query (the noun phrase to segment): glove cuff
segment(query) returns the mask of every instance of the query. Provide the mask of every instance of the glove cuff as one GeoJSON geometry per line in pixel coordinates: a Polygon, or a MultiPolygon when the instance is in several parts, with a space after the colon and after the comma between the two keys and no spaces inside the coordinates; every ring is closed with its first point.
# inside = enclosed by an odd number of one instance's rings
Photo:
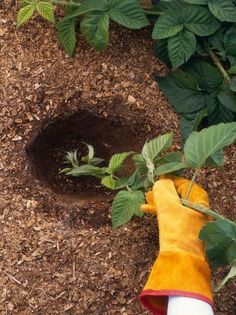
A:
{"type": "Polygon", "coordinates": [[[208,264],[205,260],[193,255],[183,252],[169,252],[161,252],[153,267],[147,282],[140,296],[141,303],[148,309],[157,315],[165,315],[167,310],[168,300],[168,296],[182,296],[195,298],[206,302],[212,305],[212,294],[210,282],[211,280],[211,271],[208,264]]]}

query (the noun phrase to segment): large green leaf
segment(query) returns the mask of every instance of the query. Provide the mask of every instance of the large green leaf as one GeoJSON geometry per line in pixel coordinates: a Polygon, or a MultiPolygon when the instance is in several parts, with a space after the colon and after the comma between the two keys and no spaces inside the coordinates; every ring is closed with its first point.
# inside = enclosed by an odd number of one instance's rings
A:
{"type": "Polygon", "coordinates": [[[217,284],[216,288],[214,288],[214,292],[218,292],[227,282],[227,281],[236,276],[236,259],[232,264],[231,268],[229,272],[225,278],[217,284]]]}
{"type": "Polygon", "coordinates": [[[165,174],[175,172],[184,169],[188,168],[188,165],[186,163],[178,162],[172,162],[162,165],[158,166],[155,171],[155,174],[158,176],[165,174]]]}
{"type": "Polygon", "coordinates": [[[155,24],[153,29],[152,38],[155,39],[162,39],[170,37],[176,34],[182,30],[183,29],[183,25],[179,20],[178,16],[177,16],[174,14],[167,14],[160,16],[160,17],[155,24]]]}
{"type": "Polygon", "coordinates": [[[91,13],[86,15],[83,19],[80,25],[80,29],[82,34],[91,46],[92,46],[98,50],[100,50],[104,49],[108,46],[109,40],[109,14],[107,13],[102,12],[98,11],[95,11],[91,13]]]}
{"type": "Polygon", "coordinates": [[[190,113],[197,112],[206,106],[206,95],[201,92],[198,87],[198,82],[194,76],[182,71],[177,71],[172,73],[165,77],[156,77],[159,86],[171,105],[177,113],[190,113]]]}
{"type": "Polygon", "coordinates": [[[122,164],[125,160],[126,158],[130,156],[133,152],[129,151],[131,152],[125,152],[116,154],[112,156],[109,162],[108,168],[107,171],[112,174],[118,171],[119,171],[122,166],[122,164]]]}
{"type": "Polygon", "coordinates": [[[141,191],[120,191],[116,196],[113,201],[112,206],[112,225],[115,229],[116,228],[128,222],[129,222],[133,215],[138,215],[136,216],[142,217],[144,213],[140,211],[140,206],[145,202],[144,195],[141,191]]]}
{"type": "Polygon", "coordinates": [[[200,239],[206,242],[206,253],[211,264],[215,267],[232,263],[236,258],[236,224],[229,222],[225,220],[220,219],[206,224],[201,230],[199,235],[200,239]]]}
{"type": "Polygon", "coordinates": [[[138,1],[128,0],[122,0],[124,1],[116,0],[108,0],[108,7],[109,15],[111,19],[119,24],[128,28],[135,29],[139,29],[148,25],[149,25],[149,22],[145,14],[138,1]]]}
{"type": "Polygon", "coordinates": [[[54,8],[55,8],[53,4],[49,2],[43,1],[39,1],[36,5],[36,9],[41,16],[50,22],[54,24],[55,22],[54,12],[54,8]]]}
{"type": "Polygon", "coordinates": [[[157,157],[158,157],[160,153],[169,148],[172,144],[173,138],[173,134],[171,133],[166,133],[168,134],[161,135],[155,138],[150,141],[145,143],[142,150],[142,155],[147,163],[149,161],[154,162],[157,157]]]}
{"type": "Polygon", "coordinates": [[[222,75],[217,68],[205,62],[201,61],[194,61],[188,63],[185,68],[185,71],[195,77],[198,83],[198,85],[201,90],[205,90],[209,92],[217,88],[218,89],[220,85],[221,85],[223,81],[223,77],[222,75]]]}
{"type": "Polygon", "coordinates": [[[219,92],[217,96],[220,102],[227,108],[233,112],[235,112],[236,114],[236,93],[233,92],[230,88],[229,84],[223,84],[221,87],[219,92]]]}
{"type": "Polygon", "coordinates": [[[208,4],[211,12],[214,16],[218,18],[221,22],[225,21],[230,22],[236,22],[236,8],[234,4],[233,4],[231,0],[209,0],[208,4]]]}
{"type": "Polygon", "coordinates": [[[178,67],[187,61],[195,51],[196,47],[196,39],[194,34],[186,30],[182,30],[182,31],[173,36],[169,38],[168,43],[168,49],[169,55],[171,62],[174,67],[178,67]]]}
{"type": "Polygon", "coordinates": [[[207,36],[213,34],[216,30],[220,28],[221,25],[209,11],[206,7],[190,5],[186,7],[186,8],[183,12],[181,18],[183,22],[185,28],[186,28],[190,31],[199,36],[207,36]]]}
{"type": "Polygon", "coordinates": [[[198,168],[202,167],[207,159],[216,152],[231,144],[235,141],[236,137],[236,122],[228,123],[224,124],[224,123],[204,129],[199,132],[193,132],[189,137],[186,142],[184,147],[184,151],[186,162],[189,166],[194,168],[198,168]]]}
{"type": "Polygon", "coordinates": [[[23,24],[31,18],[36,8],[36,4],[34,2],[23,7],[18,11],[17,18],[17,27],[21,26],[23,24]]]}
{"type": "Polygon", "coordinates": [[[63,46],[68,56],[72,57],[75,48],[76,42],[76,34],[75,30],[76,22],[75,18],[72,18],[68,20],[64,20],[62,19],[56,26],[58,38],[60,42],[63,46]]]}

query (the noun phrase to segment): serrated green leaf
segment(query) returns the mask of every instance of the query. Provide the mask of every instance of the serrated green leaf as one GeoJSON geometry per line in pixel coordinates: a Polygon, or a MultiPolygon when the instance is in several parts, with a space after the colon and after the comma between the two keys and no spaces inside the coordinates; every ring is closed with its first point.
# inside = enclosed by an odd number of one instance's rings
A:
{"type": "Polygon", "coordinates": [[[31,18],[36,8],[36,4],[34,3],[27,5],[23,7],[18,11],[17,18],[17,27],[19,27],[31,18]]]}
{"type": "Polygon", "coordinates": [[[214,292],[218,292],[228,281],[229,280],[234,277],[236,276],[236,259],[232,264],[231,268],[229,272],[225,278],[217,284],[218,285],[214,288],[214,292]]]}
{"type": "Polygon", "coordinates": [[[231,90],[229,85],[227,84],[223,84],[221,87],[219,92],[217,96],[220,102],[227,108],[233,112],[236,112],[236,94],[231,90]]]}
{"type": "Polygon", "coordinates": [[[144,186],[144,181],[143,177],[137,169],[128,179],[127,182],[128,187],[132,188],[130,189],[133,190],[138,190],[143,188],[144,186]]]}
{"type": "Polygon", "coordinates": [[[152,38],[155,39],[162,39],[170,37],[176,34],[182,30],[183,28],[183,24],[179,21],[178,16],[177,16],[173,14],[167,14],[160,16],[160,17],[156,22],[153,29],[152,38]]]}
{"type": "Polygon", "coordinates": [[[70,169],[72,170],[65,175],[70,175],[75,177],[84,176],[93,176],[99,178],[103,178],[104,176],[104,171],[100,168],[92,165],[88,165],[86,164],[70,169]]]}
{"type": "Polygon", "coordinates": [[[215,221],[208,223],[201,229],[199,236],[200,239],[206,242],[206,253],[211,264],[215,267],[232,263],[236,258],[236,253],[235,249],[236,241],[236,225],[225,220],[219,219],[215,221]]]}
{"type": "Polygon", "coordinates": [[[209,11],[207,8],[201,6],[189,5],[188,5],[183,12],[181,17],[181,21],[183,22],[185,28],[186,28],[190,31],[199,36],[207,36],[212,34],[219,29],[221,25],[209,11]]]}
{"type": "Polygon", "coordinates": [[[167,99],[171,105],[177,113],[191,113],[196,112],[200,110],[206,106],[206,95],[201,92],[198,87],[198,83],[195,77],[185,72],[181,71],[177,71],[172,73],[165,77],[156,77],[159,86],[167,99]]]}
{"type": "Polygon", "coordinates": [[[103,177],[102,182],[101,180],[102,185],[103,185],[108,188],[113,190],[114,188],[115,190],[116,184],[116,180],[112,177],[114,176],[111,175],[103,177]]]}
{"type": "Polygon", "coordinates": [[[224,123],[204,129],[199,132],[194,132],[190,135],[185,144],[184,149],[184,153],[187,164],[191,167],[198,168],[202,167],[207,159],[216,152],[231,144],[235,141],[236,137],[236,122],[228,123],[224,124],[224,123]]]}
{"type": "Polygon", "coordinates": [[[119,171],[122,166],[122,164],[125,160],[127,158],[132,154],[134,153],[130,151],[131,152],[125,152],[116,154],[112,156],[109,162],[108,168],[107,171],[112,174],[118,171],[119,171]]]}
{"type": "Polygon", "coordinates": [[[110,18],[117,23],[128,28],[135,29],[139,29],[148,25],[149,25],[149,22],[145,14],[138,1],[128,0],[122,0],[124,1],[116,0],[109,0],[108,2],[108,6],[109,14],[110,18]]]}
{"type": "Polygon", "coordinates": [[[142,155],[146,162],[150,161],[153,162],[154,162],[157,157],[158,159],[159,154],[170,147],[172,144],[173,138],[173,134],[171,133],[166,133],[168,134],[161,135],[155,138],[150,141],[145,143],[142,150],[142,155]]]}
{"type": "Polygon", "coordinates": [[[72,19],[64,20],[62,19],[56,26],[58,38],[60,42],[63,46],[68,56],[70,57],[72,56],[75,49],[76,41],[76,31],[75,33],[76,22],[75,18],[70,18],[72,19]]]}
{"type": "Polygon", "coordinates": [[[233,4],[231,0],[209,0],[208,4],[211,12],[214,16],[218,18],[221,22],[225,21],[230,22],[236,22],[236,8],[234,4],[233,4]]]}
{"type": "Polygon", "coordinates": [[[146,174],[148,172],[148,168],[147,168],[145,159],[143,158],[142,154],[135,154],[133,157],[133,161],[134,159],[136,169],[142,174],[146,174]]]}
{"type": "Polygon", "coordinates": [[[80,25],[80,29],[82,34],[90,45],[99,50],[105,49],[108,45],[109,41],[109,14],[105,12],[95,11],[94,12],[87,14],[83,19],[80,25]]]}
{"type": "Polygon", "coordinates": [[[116,196],[113,201],[112,206],[112,225],[115,229],[116,228],[120,226],[129,222],[133,215],[136,215],[142,218],[143,214],[140,209],[140,206],[145,202],[144,195],[141,191],[120,191],[116,196]]]}
{"type": "Polygon", "coordinates": [[[165,174],[175,172],[184,169],[188,168],[188,165],[186,163],[178,162],[172,162],[162,165],[158,166],[155,170],[155,174],[158,176],[165,174]]]}
{"type": "Polygon", "coordinates": [[[186,30],[182,30],[182,31],[173,36],[168,39],[168,49],[169,55],[171,62],[174,67],[178,67],[187,61],[195,51],[196,47],[196,38],[194,34],[186,30]]]}
{"type": "Polygon", "coordinates": [[[40,15],[48,21],[54,24],[55,23],[54,10],[54,5],[52,3],[44,1],[41,1],[36,4],[36,9],[40,15]]]}
{"type": "Polygon", "coordinates": [[[219,88],[223,81],[223,77],[222,75],[217,68],[205,62],[201,61],[194,61],[187,64],[184,69],[188,74],[193,75],[196,79],[198,83],[198,85],[201,90],[205,90],[209,92],[215,89],[219,88]]]}

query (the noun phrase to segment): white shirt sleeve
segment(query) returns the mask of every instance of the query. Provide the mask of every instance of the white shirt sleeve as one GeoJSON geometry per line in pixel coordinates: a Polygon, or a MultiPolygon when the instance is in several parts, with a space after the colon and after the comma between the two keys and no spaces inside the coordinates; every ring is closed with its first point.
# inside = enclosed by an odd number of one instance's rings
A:
{"type": "Polygon", "coordinates": [[[189,297],[177,296],[169,296],[168,304],[168,308],[167,315],[214,315],[211,305],[201,300],[189,297]]]}

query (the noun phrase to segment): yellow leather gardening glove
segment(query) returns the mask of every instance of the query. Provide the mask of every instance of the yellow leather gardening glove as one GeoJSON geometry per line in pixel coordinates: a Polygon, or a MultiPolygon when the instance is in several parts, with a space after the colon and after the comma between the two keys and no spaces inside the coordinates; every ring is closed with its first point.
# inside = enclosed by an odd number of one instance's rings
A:
{"type": "MultiPolygon", "coordinates": [[[[204,215],[188,208],[182,205],[178,196],[185,197],[190,182],[188,180],[176,177],[171,177],[171,179],[160,179],[155,183],[151,192],[147,193],[146,197],[148,204],[140,206],[142,211],[157,214],[159,229],[159,240],[160,246],[159,255],[153,267],[140,298],[143,305],[155,314],[165,315],[167,310],[168,296],[180,296],[191,297],[202,300],[212,305],[212,294],[210,282],[211,278],[211,271],[207,262],[203,242],[198,238],[201,227],[210,220],[204,215]]],[[[208,195],[200,186],[194,184],[189,197],[189,201],[209,207],[208,195]]]]}

